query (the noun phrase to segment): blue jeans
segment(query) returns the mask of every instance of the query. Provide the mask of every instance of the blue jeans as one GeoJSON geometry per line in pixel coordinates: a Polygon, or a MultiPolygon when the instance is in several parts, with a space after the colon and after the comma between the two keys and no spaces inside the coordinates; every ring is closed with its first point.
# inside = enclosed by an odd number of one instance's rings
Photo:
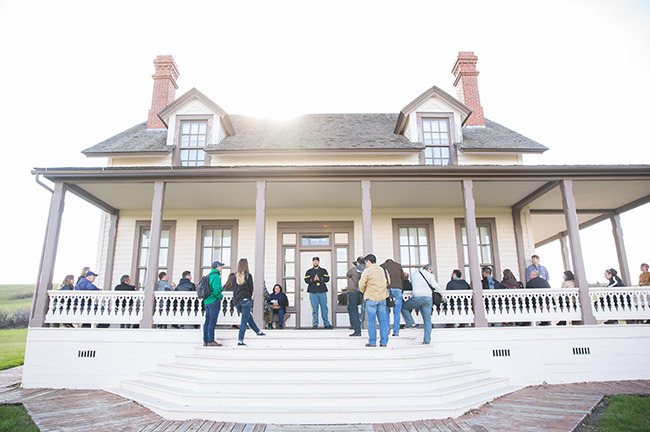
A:
{"type": "Polygon", "coordinates": [[[377,337],[376,332],[376,326],[375,324],[377,320],[379,321],[380,333],[380,345],[387,345],[388,341],[389,323],[387,313],[386,300],[384,299],[380,301],[366,300],[365,304],[368,324],[369,345],[376,345],[376,341],[377,337]]]}
{"type": "Polygon", "coordinates": [[[403,303],[401,312],[405,320],[405,324],[408,326],[413,326],[415,322],[410,312],[414,309],[419,308],[420,312],[422,315],[424,323],[424,343],[430,343],[431,339],[432,324],[431,319],[433,300],[431,296],[420,296],[416,297],[413,297],[403,303]]]}
{"type": "Polygon", "coordinates": [[[203,339],[204,345],[215,341],[214,335],[215,329],[219,314],[221,306],[221,300],[217,300],[209,304],[204,305],[205,313],[205,320],[203,330],[203,339]]]}
{"type": "Polygon", "coordinates": [[[248,325],[250,325],[251,329],[257,334],[261,333],[261,331],[255,322],[251,314],[252,310],[252,299],[242,299],[236,306],[237,310],[241,315],[241,319],[238,337],[239,342],[243,342],[245,333],[248,325]]]}
{"type": "Polygon", "coordinates": [[[282,308],[276,310],[272,310],[272,315],[271,324],[273,321],[273,316],[277,314],[278,316],[278,325],[283,328],[284,324],[284,320],[285,310],[282,308]]]}
{"type": "Polygon", "coordinates": [[[354,328],[354,333],[361,333],[361,325],[358,306],[363,302],[361,293],[357,291],[353,292],[347,292],[348,302],[347,309],[351,326],[354,328]]]}
{"type": "MultiPolygon", "coordinates": [[[[395,301],[394,312],[393,331],[393,335],[399,335],[400,327],[400,322],[401,312],[403,300],[403,294],[401,289],[397,288],[389,288],[389,293],[394,297],[395,301]]],[[[387,319],[390,329],[390,308],[386,308],[387,314],[387,319]]]]}
{"type": "Polygon", "coordinates": [[[324,293],[310,293],[310,301],[312,309],[312,325],[318,326],[319,322],[318,315],[318,310],[320,306],[323,323],[325,327],[330,326],[330,323],[328,319],[327,292],[324,293]]]}

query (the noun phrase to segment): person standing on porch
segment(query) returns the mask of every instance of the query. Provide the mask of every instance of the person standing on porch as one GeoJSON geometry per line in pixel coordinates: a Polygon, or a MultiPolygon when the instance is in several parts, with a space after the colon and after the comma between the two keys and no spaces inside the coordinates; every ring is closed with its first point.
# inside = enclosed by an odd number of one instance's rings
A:
{"type": "Polygon", "coordinates": [[[412,274],[411,279],[413,290],[413,296],[402,305],[402,315],[405,320],[405,328],[416,328],[415,323],[410,311],[418,307],[423,318],[424,324],[424,333],[423,344],[430,344],[432,327],[432,320],[431,318],[433,305],[432,290],[441,291],[433,273],[433,269],[431,264],[427,264],[420,270],[412,274]]]}
{"type": "Polygon", "coordinates": [[[348,279],[347,294],[348,303],[347,308],[350,323],[354,330],[349,336],[354,337],[361,336],[361,324],[358,306],[362,304],[362,295],[359,289],[359,281],[365,268],[365,257],[358,257],[357,260],[353,263],[353,267],[349,269],[346,275],[348,279]]]}
{"type": "Polygon", "coordinates": [[[205,320],[203,330],[203,342],[204,346],[223,346],[219,342],[215,341],[215,329],[221,307],[221,301],[223,300],[221,274],[224,264],[219,261],[212,262],[212,269],[208,276],[209,285],[211,290],[211,294],[203,300],[205,312],[205,320]]]}
{"type": "Polygon", "coordinates": [[[92,271],[88,271],[85,276],[85,278],[79,280],[75,287],[75,290],[99,290],[99,288],[93,283],[98,275],[92,271]]]}
{"type": "Polygon", "coordinates": [[[304,278],[308,286],[307,290],[310,295],[310,301],[312,309],[312,328],[317,329],[319,324],[318,313],[319,308],[320,308],[325,330],[333,328],[328,319],[327,292],[328,292],[326,284],[330,279],[328,271],[320,266],[320,261],[319,257],[312,257],[313,267],[307,271],[304,278]]]}
{"type": "Polygon", "coordinates": [[[359,281],[359,287],[364,296],[367,318],[369,340],[365,347],[376,347],[377,338],[376,331],[376,322],[379,321],[380,335],[380,347],[386,347],[388,342],[389,324],[386,303],[386,299],[388,296],[388,287],[390,283],[390,277],[386,271],[376,264],[376,258],[374,254],[370,254],[365,257],[366,268],[363,272],[359,281]]]}
{"type": "MultiPolygon", "coordinates": [[[[399,336],[401,312],[403,300],[403,287],[404,271],[401,264],[391,259],[387,259],[381,266],[387,271],[390,278],[390,282],[389,293],[395,298],[395,305],[393,309],[394,316],[393,321],[393,332],[392,336],[399,336]]],[[[390,308],[387,308],[387,316],[390,325],[390,308]]]]}
{"type": "Polygon", "coordinates": [[[530,273],[533,271],[537,271],[539,275],[542,279],[549,280],[549,275],[547,270],[544,266],[540,264],[540,259],[538,255],[531,255],[531,262],[533,263],[526,268],[526,281],[530,280],[530,273]]]}
{"type": "Polygon", "coordinates": [[[259,336],[266,336],[256,324],[252,315],[254,285],[252,276],[249,270],[248,261],[245,257],[239,260],[236,273],[230,275],[228,283],[234,287],[233,292],[233,301],[238,311],[241,315],[240,327],[238,337],[238,346],[245,346],[244,339],[245,333],[248,326],[259,336]]]}

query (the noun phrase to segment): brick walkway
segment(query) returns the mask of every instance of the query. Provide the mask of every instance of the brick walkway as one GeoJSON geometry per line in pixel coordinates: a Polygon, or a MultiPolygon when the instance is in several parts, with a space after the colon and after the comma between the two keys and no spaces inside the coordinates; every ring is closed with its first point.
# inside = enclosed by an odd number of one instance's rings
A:
{"type": "Polygon", "coordinates": [[[22,403],[41,431],[95,431],[218,432],[292,432],[296,431],[361,432],[474,432],[512,431],[533,432],[571,432],[606,394],[650,394],[650,380],[624,381],[554,385],[529,387],[502,397],[456,419],[436,420],[382,424],[340,425],[325,426],[311,425],[275,425],[228,423],[199,420],[184,421],[171,421],[165,420],[134,402],[104,391],[77,390],[23,389],[16,386],[16,370],[0,371],[0,403],[22,403]]]}

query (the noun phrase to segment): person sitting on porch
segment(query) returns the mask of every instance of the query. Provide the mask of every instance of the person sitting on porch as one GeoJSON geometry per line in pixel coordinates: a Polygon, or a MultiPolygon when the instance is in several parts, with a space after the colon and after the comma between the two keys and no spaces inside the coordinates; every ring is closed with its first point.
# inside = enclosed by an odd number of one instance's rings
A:
{"type": "Polygon", "coordinates": [[[527,281],[526,288],[550,288],[548,281],[540,277],[539,273],[535,270],[532,270],[529,275],[529,280],[527,281]]]}
{"type": "Polygon", "coordinates": [[[650,276],[649,265],[646,263],[642,263],[640,267],[641,273],[639,277],[639,286],[650,286],[650,276]]]}
{"type": "Polygon", "coordinates": [[[402,315],[405,320],[405,328],[415,328],[416,326],[411,313],[412,310],[418,308],[422,316],[424,323],[424,335],[423,344],[430,344],[432,327],[432,317],[431,319],[433,305],[432,292],[434,290],[441,291],[433,273],[433,268],[431,264],[428,264],[418,271],[413,273],[411,277],[413,291],[413,295],[410,299],[403,303],[402,310],[402,315]]]}
{"type": "Polygon", "coordinates": [[[360,256],[353,264],[346,274],[348,279],[347,290],[347,309],[350,323],[354,330],[349,336],[354,337],[361,336],[361,323],[358,306],[362,305],[363,303],[362,295],[359,290],[359,280],[365,268],[365,258],[360,256]]]}
{"type": "Polygon", "coordinates": [[[156,286],[156,291],[172,291],[172,286],[168,281],[168,276],[166,272],[163,271],[159,273],[158,278],[159,279],[156,286]]]}
{"type": "Polygon", "coordinates": [[[492,273],[492,269],[486,266],[482,268],[482,288],[485,290],[500,289],[502,288],[501,283],[497,280],[493,278],[492,273]]]}
{"type": "Polygon", "coordinates": [[[219,261],[212,262],[212,269],[208,276],[208,280],[211,291],[210,295],[203,300],[205,312],[205,318],[203,330],[203,346],[223,346],[219,342],[215,341],[215,329],[221,307],[221,301],[223,300],[222,289],[221,274],[224,264],[219,261]]]}
{"type": "Polygon", "coordinates": [[[98,275],[92,271],[88,271],[85,276],[86,277],[82,279],[75,285],[75,290],[99,290],[99,288],[93,284],[93,283],[98,275]]]}
{"type": "Polygon", "coordinates": [[[462,278],[462,274],[460,270],[456,269],[452,271],[451,279],[446,286],[446,290],[470,290],[471,288],[467,282],[462,278]]]}
{"type": "MultiPolygon", "coordinates": [[[[394,298],[395,304],[393,311],[394,316],[393,323],[393,332],[392,336],[399,336],[401,311],[403,300],[403,287],[404,271],[401,264],[391,259],[387,259],[381,266],[387,271],[391,281],[390,285],[389,292],[394,298]]],[[[389,319],[389,328],[390,326],[390,308],[387,308],[387,315],[389,319]]]]}
{"type": "Polygon", "coordinates": [[[626,286],[619,276],[616,270],[612,268],[605,270],[604,276],[608,280],[608,284],[607,287],[624,287],[626,286]]]}
{"type": "Polygon", "coordinates": [[[328,292],[326,283],[331,279],[327,270],[321,267],[319,257],[312,257],[313,268],[307,270],[304,279],[308,286],[307,290],[310,296],[310,301],[312,308],[312,328],[317,329],[319,323],[318,312],[320,308],[324,326],[325,329],[334,329],[328,319],[327,292],[328,292]]]}
{"type": "Polygon", "coordinates": [[[278,316],[278,328],[283,330],[284,326],[284,320],[286,309],[289,305],[288,299],[286,295],[282,292],[282,286],[279,284],[275,284],[273,288],[273,293],[269,297],[269,303],[271,307],[272,316],[271,321],[272,326],[274,316],[278,316]]]}
{"type": "Polygon", "coordinates": [[[176,291],[183,291],[187,292],[192,291],[196,291],[196,286],[192,281],[191,283],[192,276],[190,271],[188,270],[187,270],[182,273],[182,277],[179,281],[179,282],[176,288],[176,291]]]}
{"type": "Polygon", "coordinates": [[[516,289],[523,288],[523,285],[517,281],[514,275],[510,269],[504,269],[503,272],[503,279],[501,283],[502,288],[509,289],[516,289]]]}
{"type": "Polygon", "coordinates": [[[368,323],[368,330],[369,340],[365,347],[376,347],[377,338],[376,329],[376,322],[379,321],[380,335],[380,347],[386,347],[388,342],[388,335],[389,329],[388,316],[386,310],[386,299],[388,296],[388,287],[390,284],[390,277],[387,272],[376,264],[376,258],[374,254],[370,254],[365,257],[366,268],[363,272],[359,281],[359,290],[364,294],[364,298],[368,323]]]}
{"type": "Polygon", "coordinates": [[[547,270],[544,266],[540,264],[540,259],[538,255],[531,255],[531,264],[526,269],[526,280],[530,280],[530,274],[533,270],[538,272],[538,275],[542,278],[548,281],[549,279],[549,275],[547,270]]]}
{"type": "Polygon", "coordinates": [[[122,275],[120,279],[120,284],[115,286],[114,290],[117,291],[136,291],[136,287],[133,285],[131,285],[131,279],[129,275],[122,275]]]}
{"type": "Polygon", "coordinates": [[[66,275],[63,281],[59,287],[58,286],[58,290],[74,290],[74,275],[66,275]]]}

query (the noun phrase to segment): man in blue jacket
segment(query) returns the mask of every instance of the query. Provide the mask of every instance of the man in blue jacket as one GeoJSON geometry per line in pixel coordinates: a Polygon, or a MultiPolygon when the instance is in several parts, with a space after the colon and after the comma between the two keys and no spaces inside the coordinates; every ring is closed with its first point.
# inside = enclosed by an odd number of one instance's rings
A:
{"type": "Polygon", "coordinates": [[[93,284],[94,280],[98,275],[92,271],[88,271],[85,275],[85,278],[80,279],[76,285],[74,290],[99,290],[99,288],[93,284]]]}

